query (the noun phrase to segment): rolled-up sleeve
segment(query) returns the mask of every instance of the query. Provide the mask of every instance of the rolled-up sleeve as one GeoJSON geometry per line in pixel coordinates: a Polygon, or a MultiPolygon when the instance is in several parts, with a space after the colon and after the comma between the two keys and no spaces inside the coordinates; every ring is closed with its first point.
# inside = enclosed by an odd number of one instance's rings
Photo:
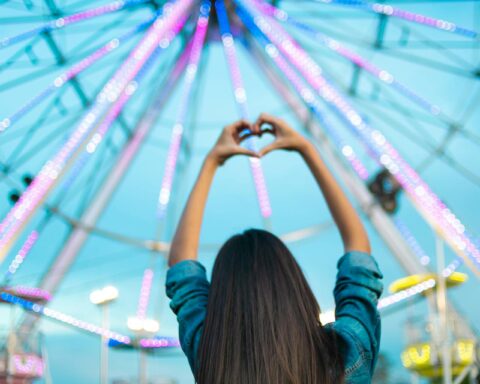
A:
{"type": "Polygon", "coordinates": [[[381,281],[383,277],[374,258],[366,253],[354,251],[345,254],[338,262],[338,271],[334,294],[336,306],[335,311],[336,320],[334,327],[337,333],[343,334],[345,340],[363,357],[359,361],[358,357],[351,360],[358,362],[363,360],[363,365],[368,365],[369,374],[373,374],[380,343],[381,324],[379,312],[377,308],[379,298],[383,289],[383,285],[381,281]]]}
{"type": "Polygon", "coordinates": [[[176,314],[179,325],[179,338],[182,349],[186,355],[193,372],[194,371],[197,352],[200,340],[206,313],[209,289],[209,283],[206,276],[206,271],[203,265],[194,260],[185,260],[176,264],[169,269],[167,273],[166,284],[166,290],[167,296],[171,299],[170,306],[174,313],[176,314]]]}

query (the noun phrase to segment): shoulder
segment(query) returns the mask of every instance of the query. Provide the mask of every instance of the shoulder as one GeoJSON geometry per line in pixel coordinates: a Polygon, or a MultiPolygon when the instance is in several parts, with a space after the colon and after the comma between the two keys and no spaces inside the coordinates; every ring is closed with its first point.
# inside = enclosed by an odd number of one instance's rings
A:
{"type": "Polygon", "coordinates": [[[196,260],[192,260],[184,260],[177,263],[170,267],[167,272],[167,282],[170,280],[174,280],[185,277],[196,276],[206,277],[206,269],[201,263],[196,260]]]}
{"type": "Polygon", "coordinates": [[[198,284],[203,285],[206,283],[208,284],[205,267],[199,262],[195,260],[184,260],[178,263],[177,263],[168,269],[166,279],[166,284],[167,294],[171,299],[176,290],[185,285],[194,286],[198,284]]]}
{"type": "Polygon", "coordinates": [[[383,276],[381,272],[377,262],[375,258],[368,253],[360,251],[348,251],[338,260],[337,267],[339,275],[365,272],[369,275],[371,275],[380,280],[383,276]]]}

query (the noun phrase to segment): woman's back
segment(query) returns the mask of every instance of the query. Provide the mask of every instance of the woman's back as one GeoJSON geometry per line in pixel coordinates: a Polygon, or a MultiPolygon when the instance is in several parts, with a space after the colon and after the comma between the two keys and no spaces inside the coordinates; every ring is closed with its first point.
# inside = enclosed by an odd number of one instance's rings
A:
{"type": "Polygon", "coordinates": [[[338,382],[329,380],[338,364],[331,339],[321,328],[319,320],[320,309],[311,290],[291,253],[279,239],[266,231],[250,230],[229,239],[220,250],[213,269],[204,329],[199,348],[197,378],[199,383],[222,383],[228,378],[230,383],[299,383],[338,382]],[[209,361],[215,356],[213,364],[209,361]]]}
{"type": "Polygon", "coordinates": [[[214,384],[219,383],[246,384],[284,383],[293,384],[336,383],[345,382],[368,383],[378,351],[380,322],[375,303],[381,292],[380,273],[372,257],[361,252],[350,252],[341,259],[335,293],[337,320],[334,325],[322,326],[319,321],[320,308],[298,265],[286,246],[274,235],[262,230],[249,230],[228,240],[219,252],[213,269],[211,285],[207,281],[204,267],[199,262],[186,261],[171,268],[167,280],[167,293],[172,299],[171,305],[179,320],[181,344],[188,357],[198,383],[214,384]]]}

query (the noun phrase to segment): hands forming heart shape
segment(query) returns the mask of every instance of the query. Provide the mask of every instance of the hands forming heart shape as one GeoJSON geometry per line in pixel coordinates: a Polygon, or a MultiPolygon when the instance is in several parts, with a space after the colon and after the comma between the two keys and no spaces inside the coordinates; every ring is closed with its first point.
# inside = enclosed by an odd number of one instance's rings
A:
{"type": "Polygon", "coordinates": [[[244,155],[259,158],[274,150],[281,149],[301,152],[309,142],[299,133],[292,128],[283,120],[265,113],[262,113],[252,125],[247,120],[240,120],[225,127],[209,155],[213,157],[220,166],[229,158],[235,155],[244,155]],[[260,137],[265,134],[270,134],[274,136],[274,141],[256,152],[241,146],[243,141],[255,136],[260,137]]]}

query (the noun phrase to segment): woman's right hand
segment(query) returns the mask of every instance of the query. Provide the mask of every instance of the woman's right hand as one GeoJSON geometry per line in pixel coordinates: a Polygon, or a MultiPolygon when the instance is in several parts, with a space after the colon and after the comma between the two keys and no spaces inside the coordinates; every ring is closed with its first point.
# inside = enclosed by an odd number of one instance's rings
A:
{"type": "Polygon", "coordinates": [[[251,130],[250,123],[242,119],[224,127],[216,143],[209,153],[207,158],[213,159],[216,164],[220,166],[224,164],[226,160],[235,155],[244,155],[252,157],[259,157],[259,154],[240,145],[244,139],[252,134],[241,135],[242,131],[251,130]]]}
{"type": "Polygon", "coordinates": [[[274,150],[279,149],[302,152],[310,145],[309,141],[302,135],[292,128],[283,120],[265,113],[262,113],[253,125],[252,130],[254,133],[259,134],[266,132],[273,134],[275,138],[274,142],[264,147],[258,152],[261,157],[274,150]],[[270,125],[272,129],[261,129],[264,124],[270,125]]]}

